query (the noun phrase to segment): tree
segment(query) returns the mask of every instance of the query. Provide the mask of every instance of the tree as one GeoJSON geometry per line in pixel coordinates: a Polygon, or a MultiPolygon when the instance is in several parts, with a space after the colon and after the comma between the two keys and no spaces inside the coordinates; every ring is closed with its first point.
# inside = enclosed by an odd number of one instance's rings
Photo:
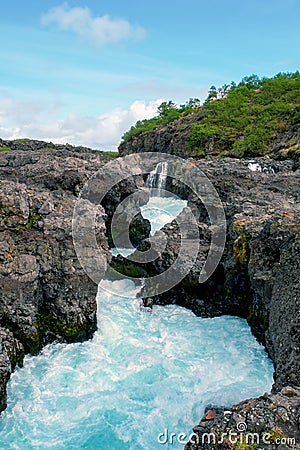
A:
{"type": "Polygon", "coordinates": [[[224,98],[229,94],[227,93],[231,90],[232,86],[231,84],[224,84],[222,87],[218,88],[217,94],[218,98],[224,98]]]}
{"type": "Polygon", "coordinates": [[[218,91],[217,89],[214,85],[210,87],[207,98],[206,97],[205,103],[208,103],[212,101],[217,99],[218,97],[218,91]]]}
{"type": "Polygon", "coordinates": [[[252,74],[252,75],[244,77],[240,83],[239,82],[239,86],[246,86],[253,89],[257,89],[261,87],[262,83],[262,82],[258,76],[254,74],[252,74]]]}
{"type": "Polygon", "coordinates": [[[159,116],[163,118],[168,116],[169,114],[175,110],[177,110],[177,105],[172,101],[170,101],[166,102],[166,101],[162,103],[161,104],[158,108],[159,116]]]}
{"type": "Polygon", "coordinates": [[[184,104],[186,105],[181,105],[181,107],[185,107],[187,109],[191,109],[196,108],[201,106],[201,102],[199,98],[189,98],[189,100],[184,104]]]}

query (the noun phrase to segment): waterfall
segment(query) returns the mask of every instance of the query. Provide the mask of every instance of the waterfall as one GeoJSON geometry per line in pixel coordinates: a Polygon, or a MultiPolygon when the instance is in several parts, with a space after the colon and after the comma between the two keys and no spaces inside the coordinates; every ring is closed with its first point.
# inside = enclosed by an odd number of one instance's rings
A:
{"type": "Polygon", "coordinates": [[[164,196],[164,192],[163,192],[166,188],[167,175],[168,171],[168,164],[165,160],[164,162],[159,162],[156,166],[154,170],[150,172],[148,176],[146,181],[146,185],[150,190],[155,189],[156,191],[156,195],[162,197],[164,196]]]}

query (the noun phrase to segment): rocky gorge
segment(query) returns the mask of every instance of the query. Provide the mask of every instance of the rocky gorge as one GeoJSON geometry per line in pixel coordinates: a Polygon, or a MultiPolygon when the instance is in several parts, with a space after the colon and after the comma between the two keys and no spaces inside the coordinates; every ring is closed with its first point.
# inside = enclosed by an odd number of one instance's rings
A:
{"type": "MultiPolygon", "coordinates": [[[[300,267],[299,262],[300,238],[299,170],[293,161],[279,161],[268,158],[261,159],[259,163],[273,168],[274,174],[250,171],[245,160],[207,158],[199,160],[189,159],[187,176],[195,185],[202,184],[197,177],[197,165],[206,174],[215,187],[224,206],[227,224],[225,252],[214,274],[202,285],[198,281],[208,250],[211,232],[211,224],[204,205],[181,183],[169,176],[166,187],[187,201],[197,219],[201,245],[196,263],[182,282],[171,290],[158,296],[149,295],[147,280],[143,293],[145,305],[176,303],[191,309],[198,315],[209,317],[225,314],[236,315],[247,319],[253,333],[266,347],[275,367],[275,381],[272,394],[233,406],[212,405],[194,431],[199,437],[208,432],[219,434],[244,421],[250,431],[261,433],[269,431],[285,436],[299,438],[299,391],[300,379],[299,337],[300,267]]],[[[16,364],[21,364],[25,353],[36,353],[47,343],[55,341],[71,342],[91,338],[96,326],[96,300],[97,285],[91,281],[80,266],[74,250],[72,238],[72,214],[77,197],[85,181],[108,160],[101,152],[70,146],[61,146],[35,141],[1,141],[0,163],[1,169],[0,213],[0,271],[1,279],[0,324],[1,354],[0,359],[1,409],[6,408],[5,386],[16,364]]],[[[109,260],[107,228],[116,205],[135,189],[145,189],[142,171],[135,167],[136,176],[127,177],[131,169],[121,162],[118,170],[127,181],[115,187],[111,195],[106,197],[97,219],[96,230],[100,252],[109,260]]],[[[140,266],[150,275],[162,272],[174,261],[180,244],[180,235],[175,221],[162,229],[167,242],[166,248],[153,262],[140,266]]],[[[136,165],[143,154],[131,143],[125,153],[137,153],[136,165]]],[[[147,225],[134,245],[141,247],[146,244],[140,241],[149,233],[147,225]]],[[[216,448],[254,448],[243,444],[239,447],[227,442],[216,448]]],[[[170,150],[170,146],[155,145],[157,152],[170,150]]],[[[141,151],[153,151],[152,140],[141,151]]],[[[187,448],[213,448],[190,443],[187,448]]]]}

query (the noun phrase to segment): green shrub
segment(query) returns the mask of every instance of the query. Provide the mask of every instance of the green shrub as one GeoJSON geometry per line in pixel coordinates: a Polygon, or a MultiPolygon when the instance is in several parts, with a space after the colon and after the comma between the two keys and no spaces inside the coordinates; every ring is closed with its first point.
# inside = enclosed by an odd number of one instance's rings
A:
{"type": "Polygon", "coordinates": [[[108,160],[115,159],[115,158],[119,157],[119,153],[116,151],[103,151],[102,154],[102,156],[104,160],[108,160]]]}
{"type": "Polygon", "coordinates": [[[20,144],[24,143],[24,144],[28,142],[29,141],[31,140],[28,138],[21,138],[19,139],[15,139],[14,142],[17,143],[22,143],[20,144]]]}
{"type": "Polygon", "coordinates": [[[124,142],[137,136],[143,132],[150,131],[156,128],[161,125],[166,125],[172,122],[177,119],[181,116],[189,114],[195,110],[200,107],[200,100],[196,98],[190,98],[189,101],[182,105],[178,106],[172,101],[164,102],[158,107],[158,115],[150,119],[145,119],[139,121],[126,132],[123,134],[122,139],[124,142]]]}
{"type": "Polygon", "coordinates": [[[195,155],[199,150],[206,151],[223,152],[236,157],[251,156],[262,156],[268,152],[277,137],[290,126],[298,121],[300,116],[300,73],[281,73],[270,79],[264,78],[260,79],[255,75],[243,79],[238,85],[232,84],[225,90],[224,96],[219,96],[219,92],[222,88],[217,89],[212,87],[197,122],[193,124],[188,139],[188,149],[195,155]]]}

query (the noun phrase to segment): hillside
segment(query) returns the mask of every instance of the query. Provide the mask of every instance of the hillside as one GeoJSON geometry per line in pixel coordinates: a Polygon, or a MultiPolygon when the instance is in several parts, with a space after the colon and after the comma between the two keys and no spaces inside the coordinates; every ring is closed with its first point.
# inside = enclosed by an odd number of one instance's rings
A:
{"type": "Polygon", "coordinates": [[[239,84],[231,83],[218,88],[212,86],[205,102],[201,105],[199,99],[191,99],[184,105],[178,106],[171,101],[165,102],[159,107],[157,116],[151,119],[140,121],[124,134],[122,142],[119,147],[119,153],[123,155],[135,152],[156,151],[176,154],[181,156],[202,157],[209,155],[217,156],[246,157],[257,157],[269,155],[277,159],[293,159],[299,162],[300,154],[300,75],[298,71],[294,73],[280,73],[271,78],[260,78],[254,74],[244,78],[239,84]]]}

